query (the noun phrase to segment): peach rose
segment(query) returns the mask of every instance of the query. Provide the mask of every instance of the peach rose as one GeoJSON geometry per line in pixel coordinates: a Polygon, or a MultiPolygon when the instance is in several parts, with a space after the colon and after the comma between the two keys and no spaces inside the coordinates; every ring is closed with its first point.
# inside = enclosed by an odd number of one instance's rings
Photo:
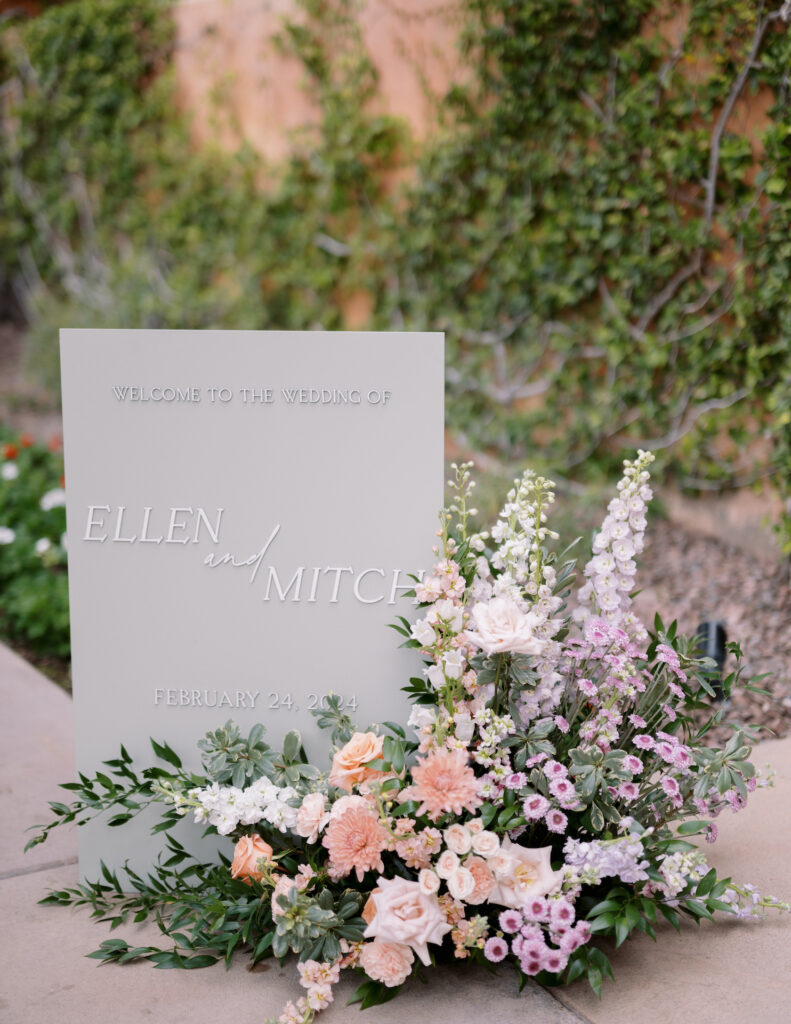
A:
{"type": "Polygon", "coordinates": [[[370,978],[383,983],[388,987],[394,987],[403,983],[411,972],[414,956],[412,951],[408,945],[394,942],[375,941],[363,945],[360,953],[359,964],[370,978]]]}
{"type": "Polygon", "coordinates": [[[373,896],[377,911],[375,918],[367,927],[364,933],[365,938],[377,938],[386,943],[398,943],[410,946],[426,967],[430,965],[427,943],[441,943],[445,934],[451,930],[437,898],[422,892],[419,883],[401,878],[387,879],[380,877],[378,881],[379,892],[373,896]]]}
{"type": "Polygon", "coordinates": [[[368,762],[381,758],[384,738],[371,732],[355,733],[345,746],[334,755],[329,780],[330,784],[351,793],[354,786],[380,773],[367,767],[368,762]]]}
{"type": "Polygon", "coordinates": [[[506,837],[502,841],[500,854],[489,860],[488,864],[494,875],[495,884],[489,897],[489,902],[512,908],[519,908],[536,897],[545,895],[557,887],[562,880],[562,871],[552,871],[550,860],[552,847],[530,849],[513,843],[506,837]]]}
{"type": "Polygon", "coordinates": [[[239,839],[235,847],[233,861],[231,867],[231,878],[241,878],[249,883],[250,879],[261,880],[263,873],[257,869],[258,862],[262,859],[270,863],[273,856],[273,848],[257,834],[250,836],[245,836],[239,839]]]}

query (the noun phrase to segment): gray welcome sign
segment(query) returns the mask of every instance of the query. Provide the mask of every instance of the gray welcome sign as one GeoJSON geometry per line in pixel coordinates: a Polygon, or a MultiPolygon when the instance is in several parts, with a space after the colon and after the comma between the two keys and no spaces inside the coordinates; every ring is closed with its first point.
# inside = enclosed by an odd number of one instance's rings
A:
{"type": "MultiPolygon", "coordinates": [[[[203,734],[233,718],[245,731],[260,720],[272,745],[296,727],[314,759],[326,756],[327,741],[310,714],[332,690],[360,726],[386,719],[403,720],[409,707],[400,689],[421,666],[413,651],[398,650],[398,637],[386,625],[409,610],[410,576],[429,565],[443,483],[443,340],[440,334],[103,330],[63,330],[61,344],[77,768],[91,774],[124,743],[131,754],[148,764],[150,735],[189,755],[203,734]]],[[[81,830],[81,871],[93,876],[101,858],[116,867],[128,858],[144,868],[153,855],[146,819],[133,831],[91,825],[81,830]]]]}

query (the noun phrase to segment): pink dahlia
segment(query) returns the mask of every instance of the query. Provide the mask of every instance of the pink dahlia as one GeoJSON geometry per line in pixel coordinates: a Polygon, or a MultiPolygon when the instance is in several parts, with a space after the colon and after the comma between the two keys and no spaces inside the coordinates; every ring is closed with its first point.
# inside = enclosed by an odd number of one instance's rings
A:
{"type": "Polygon", "coordinates": [[[465,809],[473,814],[482,802],[477,793],[477,782],[473,770],[467,763],[466,754],[459,750],[443,749],[433,750],[412,769],[414,797],[422,802],[417,814],[427,814],[431,820],[436,821],[445,813],[461,814],[465,809]]]}
{"type": "Polygon", "coordinates": [[[375,813],[368,808],[351,807],[338,818],[330,823],[323,840],[323,844],[328,850],[332,869],[341,877],[355,870],[358,881],[362,882],[365,872],[369,870],[385,871],[381,856],[389,838],[375,813]]]}

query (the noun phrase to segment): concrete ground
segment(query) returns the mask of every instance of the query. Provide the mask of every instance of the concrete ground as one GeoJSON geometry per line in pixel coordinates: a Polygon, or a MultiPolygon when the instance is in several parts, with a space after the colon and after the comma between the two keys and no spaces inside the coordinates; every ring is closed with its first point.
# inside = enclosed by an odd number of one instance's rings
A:
{"type": "MultiPolygon", "coordinates": [[[[262,965],[251,973],[239,958],[227,976],[222,966],[188,972],[154,970],[148,963],[103,967],[84,957],[108,935],[107,926],[92,921],[88,912],[36,905],[48,889],[73,885],[77,881],[76,835],[65,830],[24,856],[25,828],[48,819],[47,801],[61,798],[56,785],[73,777],[71,698],[0,644],[0,807],[5,824],[0,834],[0,1021],[4,1024],[138,1024],[146,1021],[178,1024],[214,1024],[218,1021],[259,1021],[279,1013],[285,1001],[301,994],[293,968],[262,965]]],[[[606,982],[600,1002],[582,982],[565,989],[545,990],[532,983],[519,995],[512,975],[459,965],[432,971],[429,985],[415,980],[394,1002],[364,1012],[344,1004],[357,982],[351,978],[339,986],[334,1004],[318,1018],[324,1024],[425,1022],[532,1024],[687,1024],[786,1024],[791,996],[791,915],[774,915],[762,923],[726,920],[715,926],[685,927],[680,937],[668,928],[656,945],[641,935],[611,955],[617,982],[606,982]]],[[[720,838],[709,854],[720,871],[791,901],[788,851],[791,846],[791,738],[763,743],[755,753],[756,764],[771,763],[777,773],[775,789],[759,791],[740,815],[720,818],[720,838]]],[[[157,943],[155,929],[130,926],[116,932],[136,944],[157,943]]]]}

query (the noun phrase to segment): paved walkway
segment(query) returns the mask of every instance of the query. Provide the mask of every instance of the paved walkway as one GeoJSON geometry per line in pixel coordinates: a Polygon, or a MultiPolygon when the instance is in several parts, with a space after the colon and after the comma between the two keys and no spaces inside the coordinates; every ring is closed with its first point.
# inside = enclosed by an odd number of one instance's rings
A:
{"type": "MultiPolygon", "coordinates": [[[[189,972],[157,971],[147,964],[101,967],[84,957],[107,935],[107,927],[91,921],[89,913],[36,905],[48,889],[73,885],[77,878],[75,833],[54,834],[48,842],[23,856],[25,828],[47,819],[47,800],[59,799],[57,784],[73,777],[71,699],[0,644],[0,806],[4,826],[0,833],[0,1021],[4,1024],[160,1024],[214,1024],[219,1021],[257,1021],[279,1013],[285,1001],[300,994],[294,970],[265,964],[250,973],[240,958],[227,975],[221,966],[189,972]]],[[[397,1000],[364,1013],[344,1004],[357,981],[343,982],[332,1007],[317,1019],[324,1024],[392,1024],[432,1022],[459,1024],[654,1024],[787,1024],[791,997],[791,914],[758,923],[729,921],[716,926],[686,927],[680,937],[669,929],[656,945],[640,935],[612,955],[617,982],[606,983],[601,1003],[583,983],[551,992],[531,984],[519,995],[512,975],[505,971],[495,975],[463,964],[432,972],[429,985],[415,980],[397,1000]]],[[[720,838],[710,857],[720,870],[787,900],[791,899],[791,738],[763,743],[756,753],[756,763],[771,762],[777,773],[775,789],[757,793],[742,814],[720,819],[720,838]]],[[[117,933],[140,944],[157,941],[155,929],[130,926],[117,933]]]]}

